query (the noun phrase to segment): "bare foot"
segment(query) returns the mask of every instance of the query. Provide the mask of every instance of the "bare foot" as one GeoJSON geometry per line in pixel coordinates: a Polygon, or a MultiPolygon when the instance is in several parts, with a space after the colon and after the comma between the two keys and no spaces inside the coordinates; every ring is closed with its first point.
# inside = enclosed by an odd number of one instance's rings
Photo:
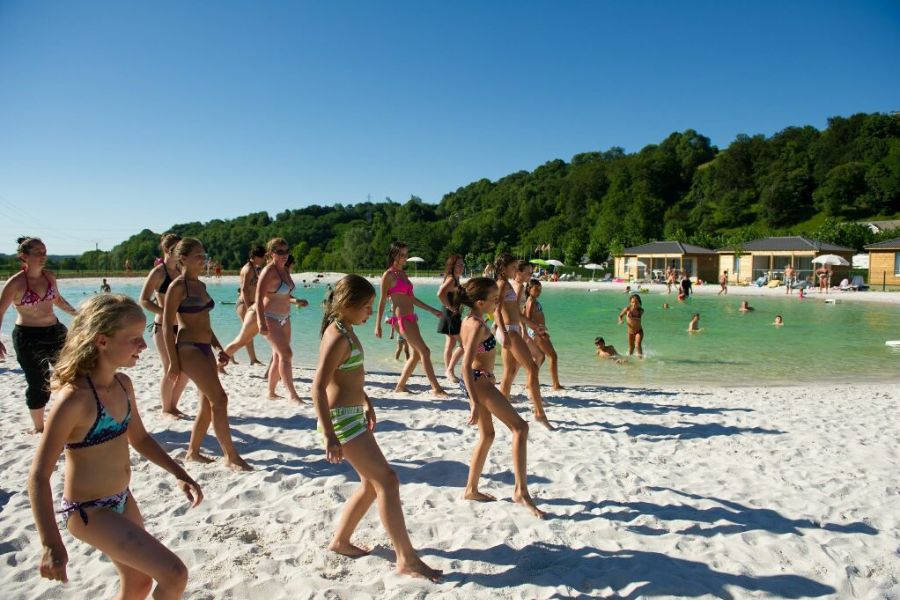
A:
{"type": "Polygon", "coordinates": [[[450,396],[443,388],[439,387],[437,389],[433,389],[432,391],[434,396],[438,397],[439,398],[449,398],[450,396]]]}
{"type": "Polygon", "coordinates": [[[413,391],[406,387],[399,387],[399,386],[394,389],[394,391],[400,393],[417,394],[418,392],[413,391]]]}
{"type": "Polygon", "coordinates": [[[236,459],[227,459],[223,462],[228,468],[236,472],[248,472],[253,471],[253,467],[248,464],[245,460],[239,457],[234,458],[236,459]]]}
{"type": "Polygon", "coordinates": [[[197,462],[203,464],[209,464],[215,461],[211,458],[204,456],[201,454],[196,454],[186,453],[183,459],[184,462],[197,462]]]}
{"type": "Polygon", "coordinates": [[[257,360],[250,363],[250,366],[254,366],[258,365],[261,366],[265,366],[265,363],[262,362],[258,360],[257,360]]]}
{"type": "Polygon", "coordinates": [[[530,495],[523,495],[518,492],[514,492],[513,497],[513,501],[522,505],[529,509],[536,517],[543,519],[546,515],[546,513],[538,509],[535,505],[530,495]]]}
{"type": "Polygon", "coordinates": [[[449,370],[445,371],[445,375],[453,384],[459,383],[459,379],[454,373],[452,370],[449,370]]]}
{"type": "Polygon", "coordinates": [[[189,419],[189,416],[182,412],[176,409],[173,409],[169,411],[161,410],[161,416],[168,419],[175,420],[184,420],[189,419]]]}
{"type": "Polygon", "coordinates": [[[542,416],[535,415],[535,421],[551,431],[555,429],[550,423],[546,415],[540,415],[542,416]]]}
{"type": "Polygon", "coordinates": [[[492,502],[498,500],[493,496],[479,491],[471,492],[465,491],[461,499],[482,502],[492,502]]]}
{"type": "Polygon", "coordinates": [[[295,405],[300,406],[304,406],[308,404],[308,403],[298,396],[294,397],[288,398],[288,402],[295,405]]]}
{"type": "Polygon", "coordinates": [[[352,558],[356,558],[368,555],[371,551],[367,548],[359,547],[348,542],[344,543],[333,540],[327,547],[329,550],[338,554],[352,558]]]}
{"type": "Polygon", "coordinates": [[[43,428],[37,429],[39,428],[33,427],[26,430],[27,433],[33,435],[42,435],[43,431],[43,428]]]}
{"type": "Polygon", "coordinates": [[[566,389],[564,386],[558,384],[554,384],[552,388],[553,391],[562,391],[566,389]]]}
{"type": "Polygon", "coordinates": [[[437,569],[433,569],[428,566],[420,559],[417,557],[406,563],[397,563],[397,573],[404,575],[408,575],[414,577],[427,579],[436,583],[442,579],[443,571],[437,569]]]}
{"type": "Polygon", "coordinates": [[[265,397],[269,400],[276,400],[283,399],[283,397],[277,394],[273,393],[270,393],[265,397]]]}

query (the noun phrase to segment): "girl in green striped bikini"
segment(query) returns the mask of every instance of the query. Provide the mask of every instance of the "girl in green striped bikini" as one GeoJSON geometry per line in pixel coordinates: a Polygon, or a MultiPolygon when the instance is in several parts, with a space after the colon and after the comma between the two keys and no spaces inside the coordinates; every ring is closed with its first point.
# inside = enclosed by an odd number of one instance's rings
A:
{"type": "Polygon", "coordinates": [[[344,556],[357,557],[368,554],[368,550],[351,544],[350,539],[358,524],[377,498],[381,520],[397,552],[397,573],[439,581],[443,573],[439,570],[432,569],[419,558],[409,538],[399,496],[399,479],[386,461],[373,435],[376,419],[372,402],[364,391],[365,373],[363,366],[363,349],[353,328],[366,322],[372,315],[375,289],[365,278],[349,274],[341,279],[327,295],[323,304],[324,314],[321,332],[322,338],[316,372],[312,385],[312,397],[318,419],[318,432],[323,436],[328,462],[339,464],[345,457],[360,476],[361,484],[345,506],[329,549],[344,556]]]}

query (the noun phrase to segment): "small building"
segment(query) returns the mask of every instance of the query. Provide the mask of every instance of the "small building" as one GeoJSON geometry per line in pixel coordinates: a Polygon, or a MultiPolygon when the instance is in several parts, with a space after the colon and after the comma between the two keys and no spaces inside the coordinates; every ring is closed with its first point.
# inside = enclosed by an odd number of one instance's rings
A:
{"type": "Polygon", "coordinates": [[[900,237],[876,243],[865,246],[869,253],[869,277],[868,282],[870,286],[885,285],[900,285],[900,237]]]}
{"type": "Polygon", "coordinates": [[[675,241],[659,241],[625,249],[621,255],[615,258],[615,276],[624,279],[642,279],[647,273],[658,279],[664,276],[666,268],[673,267],[679,272],[684,269],[692,279],[698,279],[711,282],[717,281],[717,268],[718,262],[716,252],[710,249],[675,241]],[[644,267],[637,266],[637,262],[644,263],[644,267]]]}
{"type": "MultiPolygon", "coordinates": [[[[776,279],[783,280],[785,268],[789,265],[795,269],[795,276],[800,280],[809,280],[818,266],[812,262],[814,258],[827,254],[834,254],[843,258],[850,264],[855,253],[854,249],[807,238],[803,236],[783,236],[758,239],[743,244],[738,254],[733,246],[716,249],[719,256],[719,273],[728,268],[730,282],[753,282],[764,276],[771,280],[776,279]]],[[[850,266],[832,265],[834,273],[832,281],[840,281],[850,275],[850,266]]]]}
{"type": "Polygon", "coordinates": [[[885,220],[881,221],[862,221],[857,223],[868,227],[873,233],[878,234],[886,231],[900,228],[900,220],[885,220]]]}

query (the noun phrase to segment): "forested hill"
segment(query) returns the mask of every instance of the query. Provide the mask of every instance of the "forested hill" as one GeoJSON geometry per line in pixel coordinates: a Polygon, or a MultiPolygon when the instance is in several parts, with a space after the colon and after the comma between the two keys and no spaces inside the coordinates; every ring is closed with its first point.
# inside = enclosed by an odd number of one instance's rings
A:
{"type": "MultiPolygon", "coordinates": [[[[273,218],[262,212],[228,220],[173,225],[169,231],[200,238],[213,258],[222,260],[225,268],[237,268],[244,262],[249,246],[279,235],[289,240],[302,269],[338,269],[383,267],[390,240],[403,240],[434,269],[450,253],[463,254],[471,264],[480,264],[502,250],[529,256],[537,245],[550,243],[553,257],[575,265],[585,255],[596,261],[625,247],[658,239],[676,239],[715,248],[774,233],[802,233],[857,247],[874,240],[866,227],[838,224],[868,218],[890,218],[900,211],[900,114],[861,114],[832,118],[823,132],[811,126],[789,127],[771,137],[739,135],[725,150],[719,151],[708,138],[692,130],[672,134],[661,142],[629,155],[619,148],[576,155],[570,161],[552,160],[530,172],[519,171],[494,182],[482,179],[445,195],[437,206],[414,197],[402,205],[391,201],[284,210],[273,218]]],[[[111,264],[121,264],[127,255],[139,270],[152,267],[160,232],[144,231],[112,249],[111,264]]],[[[95,264],[92,251],[81,258],[85,265],[95,264]]]]}

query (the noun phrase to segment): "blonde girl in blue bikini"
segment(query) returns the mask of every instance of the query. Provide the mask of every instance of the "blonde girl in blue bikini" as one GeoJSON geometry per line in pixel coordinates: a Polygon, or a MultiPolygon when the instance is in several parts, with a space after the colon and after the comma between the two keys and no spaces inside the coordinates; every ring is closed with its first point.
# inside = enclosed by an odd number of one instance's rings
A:
{"type": "Polygon", "coordinates": [[[318,431],[323,437],[328,461],[335,464],[346,458],[360,477],[361,485],[348,501],[340,518],[337,529],[327,549],[351,557],[367,555],[369,550],[351,544],[351,537],[361,519],[377,498],[380,517],[397,554],[397,573],[438,581],[443,572],[431,568],[419,558],[409,538],[401,505],[398,478],[384,457],[373,435],[376,419],[374,408],[364,389],[365,377],[363,349],[353,327],[365,323],[373,312],[374,288],[364,277],[349,275],[341,279],[327,295],[323,304],[322,340],[319,351],[319,359],[312,385],[312,397],[318,420],[318,431]]]}
{"type": "Polygon", "coordinates": [[[27,486],[42,549],[40,576],[66,583],[68,557],[55,518],[50,480],[61,453],[65,450],[65,475],[60,514],[65,528],[75,537],[106,554],[118,572],[120,580],[119,598],[146,598],[155,582],[154,599],[181,599],[189,574],[183,562],[146,530],[136,501],[129,488],[131,469],[130,447],[174,476],[193,508],[204,498],[199,486],[150,436],[143,425],[131,380],[116,370],[134,366],[140,353],[147,347],[142,334],[147,322],[140,307],[127,296],[104,294],[88,299],[74,319],[54,374],[53,387],[59,394],[37,448],[27,486]]]}

